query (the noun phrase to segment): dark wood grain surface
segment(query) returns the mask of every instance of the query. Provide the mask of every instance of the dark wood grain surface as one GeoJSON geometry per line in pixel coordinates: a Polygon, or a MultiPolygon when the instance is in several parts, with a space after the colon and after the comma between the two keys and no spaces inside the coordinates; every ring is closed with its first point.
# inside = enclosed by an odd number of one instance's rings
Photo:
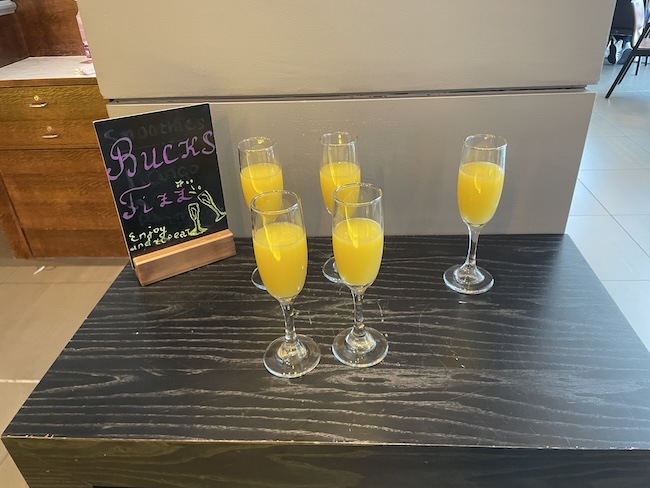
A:
{"type": "Polygon", "coordinates": [[[443,477],[453,486],[497,486],[508,480],[527,487],[576,482],[570,486],[633,486],[650,475],[650,355],[567,236],[482,236],[478,260],[494,274],[497,285],[487,294],[470,298],[447,290],[440,277],[445,268],[464,259],[466,237],[388,237],[379,277],[366,295],[365,320],[386,334],[391,348],[383,364],[359,371],[339,364],[328,349],[335,335],[353,320],[349,291],[322,278],[319,267],[331,251],[329,239],[310,239],[310,265],[306,286],[297,301],[297,328],[319,342],[324,356],[316,371],[293,381],[267,374],[260,359],[267,344],[282,333],[281,309],[272,298],[249,283],[253,262],[250,240],[237,240],[237,256],[144,288],[139,285],[130,267],[124,270],[48,372],[4,434],[3,441],[32,486],[118,486],[123,487],[208,486],[423,486],[443,477]]]}

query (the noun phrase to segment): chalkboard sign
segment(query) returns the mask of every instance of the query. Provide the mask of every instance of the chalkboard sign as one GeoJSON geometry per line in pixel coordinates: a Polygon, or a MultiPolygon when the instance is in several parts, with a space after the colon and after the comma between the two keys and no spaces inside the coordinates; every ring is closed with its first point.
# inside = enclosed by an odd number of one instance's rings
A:
{"type": "Polygon", "coordinates": [[[128,251],[141,283],[147,284],[234,254],[234,242],[228,227],[219,171],[215,139],[208,104],[191,106],[99,121],[94,123],[128,251]],[[138,268],[144,263],[155,269],[156,280],[147,275],[141,277],[138,268]]]}

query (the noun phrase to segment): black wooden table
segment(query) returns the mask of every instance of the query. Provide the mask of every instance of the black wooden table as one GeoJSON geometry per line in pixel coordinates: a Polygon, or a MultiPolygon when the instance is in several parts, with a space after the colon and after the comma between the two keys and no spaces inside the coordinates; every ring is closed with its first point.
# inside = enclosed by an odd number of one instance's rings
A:
{"type": "Polygon", "coordinates": [[[352,302],[347,289],[324,280],[319,267],[331,251],[329,239],[311,239],[308,280],[297,302],[297,328],[318,341],[324,356],[314,372],[295,380],[276,378],[265,371],[261,358],[267,344],[283,333],[279,304],[248,281],[254,264],[250,240],[237,240],[237,256],[143,288],[127,266],[84,323],[4,433],[3,441],[31,487],[271,487],[588,486],[650,486],[650,355],[567,236],[482,236],[478,261],[493,272],[497,285],[485,296],[462,296],[446,289],[440,277],[445,268],[463,259],[466,237],[388,237],[379,278],[366,294],[366,322],[387,334],[391,350],[382,364],[361,371],[338,364],[329,348],[334,336],[352,321],[352,302]]]}

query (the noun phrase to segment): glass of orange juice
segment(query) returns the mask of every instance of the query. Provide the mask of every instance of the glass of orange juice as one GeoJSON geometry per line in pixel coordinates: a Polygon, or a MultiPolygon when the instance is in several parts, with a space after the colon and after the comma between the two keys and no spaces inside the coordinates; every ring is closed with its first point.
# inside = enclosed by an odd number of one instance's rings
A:
{"type": "MultiPolygon", "coordinates": [[[[276,141],[267,137],[259,136],[245,139],[238,144],[241,186],[245,201],[249,208],[254,197],[263,192],[283,189],[283,173],[277,154],[276,141]]],[[[252,271],[251,281],[258,289],[266,290],[257,268],[252,271]]]]}
{"type": "MultiPolygon", "coordinates": [[[[320,184],[322,196],[327,210],[332,215],[334,203],[334,193],[338,187],[351,183],[360,183],[361,174],[356,149],[357,137],[347,132],[330,132],[322,135],[320,139],[321,145],[320,184]]],[[[339,282],[340,278],[334,257],[330,257],[325,262],[322,268],[323,275],[332,282],[339,282]]]]}
{"type": "Polygon", "coordinates": [[[312,370],[318,365],[321,355],[318,345],[309,337],[297,334],[294,325],[294,301],[303,288],[307,272],[308,255],[306,235],[300,198],[293,192],[281,190],[261,193],[252,199],[251,208],[253,247],[258,270],[269,294],[280,302],[285,322],[285,335],[271,342],[264,355],[264,365],[269,372],[277,376],[290,378],[299,377],[312,370]]]}
{"type": "Polygon", "coordinates": [[[334,192],[332,222],[332,238],[334,254],[341,282],[347,285],[352,294],[354,305],[354,325],[336,336],[332,346],[333,355],[341,362],[352,367],[369,367],[381,362],[388,352],[388,344],[384,336],[376,330],[365,325],[363,314],[363,299],[366,291],[376,279],[379,271],[383,253],[384,241],[384,231],[382,201],[382,190],[373,185],[361,183],[352,183],[340,187],[334,192]]]}
{"type": "Polygon", "coordinates": [[[444,272],[443,278],[447,286],[454,291],[465,294],[478,294],[486,292],[492,288],[494,280],[490,273],[476,264],[478,239],[483,226],[491,220],[496,211],[501,196],[504,180],[507,142],[503,137],[487,134],[470,135],[464,140],[459,168],[457,194],[459,211],[462,219],[469,229],[469,246],[465,262],[451,267],[444,272]]]}

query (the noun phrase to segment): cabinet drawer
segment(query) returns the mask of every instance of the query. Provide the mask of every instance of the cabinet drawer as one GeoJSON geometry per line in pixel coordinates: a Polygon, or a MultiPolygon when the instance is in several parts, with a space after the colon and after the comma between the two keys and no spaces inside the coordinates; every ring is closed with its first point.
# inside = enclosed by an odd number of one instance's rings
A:
{"type": "Polygon", "coordinates": [[[96,229],[120,231],[120,226],[109,184],[106,177],[98,150],[26,150],[24,151],[0,151],[0,173],[20,225],[24,229],[61,230],[78,230],[96,229]]]}
{"type": "Polygon", "coordinates": [[[22,229],[58,229],[63,230],[108,229],[119,230],[120,226],[113,200],[107,187],[98,184],[95,175],[79,174],[71,178],[66,175],[57,175],[46,177],[35,175],[10,175],[3,178],[8,193],[11,199],[22,229]]]}
{"type": "Polygon", "coordinates": [[[52,174],[64,174],[71,178],[80,173],[97,175],[98,185],[109,186],[104,165],[99,148],[93,149],[62,149],[48,150],[44,149],[26,150],[6,150],[0,151],[0,172],[5,178],[11,175],[39,175],[44,178],[48,178],[52,174]]]}
{"type": "Polygon", "coordinates": [[[84,119],[97,120],[106,117],[106,101],[102,97],[96,84],[89,86],[37,87],[0,88],[0,105],[2,109],[0,113],[0,120],[32,120],[55,119],[84,119]]]}
{"type": "Polygon", "coordinates": [[[0,149],[41,148],[73,147],[84,148],[99,148],[92,120],[53,119],[55,120],[0,121],[0,149]]]}
{"type": "Polygon", "coordinates": [[[33,257],[127,257],[128,255],[125,242],[120,232],[104,230],[87,230],[71,232],[61,231],[25,230],[25,234],[28,239],[33,257]]]}

